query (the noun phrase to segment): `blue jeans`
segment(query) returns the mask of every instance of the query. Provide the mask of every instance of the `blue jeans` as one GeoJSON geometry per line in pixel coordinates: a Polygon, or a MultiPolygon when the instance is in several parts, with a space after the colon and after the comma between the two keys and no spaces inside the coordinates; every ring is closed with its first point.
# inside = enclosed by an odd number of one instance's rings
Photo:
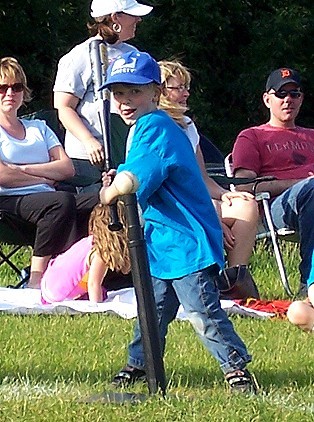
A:
{"type": "MultiPolygon", "coordinates": [[[[225,374],[238,369],[243,369],[251,359],[244,344],[240,338],[236,333],[231,322],[220,305],[218,289],[215,282],[215,278],[218,274],[218,266],[215,265],[208,268],[183,277],[179,279],[170,280],[152,279],[158,316],[161,348],[164,353],[165,345],[165,340],[167,333],[169,323],[175,319],[180,302],[183,306],[185,311],[197,334],[209,352],[216,358],[225,374]]],[[[144,369],[145,365],[144,356],[139,325],[138,320],[135,327],[134,338],[129,347],[129,353],[128,364],[139,369],[144,369]]]]}
{"type": "Polygon", "coordinates": [[[271,205],[271,212],[275,227],[280,228],[285,227],[293,229],[298,232],[300,239],[300,249],[301,261],[300,265],[301,281],[302,284],[306,284],[311,270],[312,262],[312,254],[314,246],[314,179],[304,179],[285,191],[274,200],[271,205]]]}

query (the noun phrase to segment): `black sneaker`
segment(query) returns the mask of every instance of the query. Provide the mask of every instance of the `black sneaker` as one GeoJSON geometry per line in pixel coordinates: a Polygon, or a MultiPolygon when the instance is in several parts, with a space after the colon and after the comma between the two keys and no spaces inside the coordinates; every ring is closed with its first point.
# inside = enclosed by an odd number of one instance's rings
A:
{"type": "Polygon", "coordinates": [[[224,376],[229,386],[232,393],[236,393],[237,392],[242,393],[253,394],[257,394],[258,388],[257,382],[247,369],[237,370],[229,373],[224,376]]]}
{"type": "Polygon", "coordinates": [[[116,375],[115,375],[111,383],[115,386],[126,386],[131,385],[138,381],[146,381],[146,372],[143,370],[138,369],[134,367],[128,365],[121,369],[120,372],[116,375]]]}

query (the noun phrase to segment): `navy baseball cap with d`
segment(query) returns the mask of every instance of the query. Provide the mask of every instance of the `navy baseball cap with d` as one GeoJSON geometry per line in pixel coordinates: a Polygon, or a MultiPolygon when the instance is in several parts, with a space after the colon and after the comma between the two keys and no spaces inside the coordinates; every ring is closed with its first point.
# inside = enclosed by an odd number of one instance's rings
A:
{"type": "Polygon", "coordinates": [[[159,66],[155,59],[153,59],[147,52],[131,51],[120,56],[110,64],[107,70],[107,78],[105,83],[99,89],[109,88],[113,84],[121,83],[124,84],[132,84],[141,85],[153,83],[161,84],[161,74],[159,66]]]}
{"type": "Polygon", "coordinates": [[[300,77],[299,73],[295,70],[288,68],[280,68],[278,69],[273,71],[269,76],[266,83],[266,91],[267,93],[270,89],[274,89],[276,91],[281,90],[282,86],[288,83],[293,83],[300,87],[301,83],[300,77]]]}

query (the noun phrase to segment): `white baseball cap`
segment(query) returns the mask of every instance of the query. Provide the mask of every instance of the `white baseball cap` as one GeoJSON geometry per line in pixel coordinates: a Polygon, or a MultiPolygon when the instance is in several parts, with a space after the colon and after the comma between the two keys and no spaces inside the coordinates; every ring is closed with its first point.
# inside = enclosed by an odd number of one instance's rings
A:
{"type": "Polygon", "coordinates": [[[91,4],[91,16],[96,17],[105,16],[113,13],[122,12],[134,16],[143,16],[148,14],[152,11],[153,7],[145,5],[139,3],[135,0],[93,0],[91,4]]]}

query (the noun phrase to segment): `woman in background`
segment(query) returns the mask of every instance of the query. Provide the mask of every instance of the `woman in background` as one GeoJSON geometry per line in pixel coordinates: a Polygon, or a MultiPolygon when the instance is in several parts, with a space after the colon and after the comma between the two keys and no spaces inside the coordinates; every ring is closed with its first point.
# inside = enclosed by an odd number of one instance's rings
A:
{"type": "MultiPolygon", "coordinates": [[[[65,149],[68,155],[72,158],[77,175],[92,177],[96,181],[100,181],[104,158],[104,145],[97,107],[95,103],[94,85],[93,80],[90,49],[93,40],[103,40],[106,44],[109,62],[113,61],[118,56],[129,51],[138,50],[124,41],[134,38],[137,26],[141,21],[141,17],[150,13],[152,7],[141,4],[134,0],[125,1],[119,0],[93,0],[91,4],[91,15],[95,22],[88,25],[90,36],[87,40],[76,46],[68,53],[60,59],[54,86],[54,106],[58,109],[59,119],[66,129],[65,142],[65,149]]],[[[118,115],[112,114],[111,126],[113,139],[111,151],[113,161],[124,161],[125,141],[128,130],[118,115]],[[120,127],[124,133],[118,133],[120,127]]],[[[102,184],[96,183],[84,190],[98,191],[102,184]]]]}
{"type": "Polygon", "coordinates": [[[29,287],[38,288],[43,274],[51,257],[64,251],[87,233],[87,226],[90,213],[99,200],[97,194],[91,193],[76,195],[70,192],[56,191],[55,185],[59,182],[73,176],[74,172],[72,161],[67,155],[54,132],[41,120],[28,120],[18,118],[17,113],[24,102],[30,101],[30,90],[27,85],[26,76],[21,66],[15,58],[5,57],[0,60],[0,209],[15,215],[25,221],[34,224],[36,231],[35,241],[33,249],[29,287]]]}
{"type": "Polygon", "coordinates": [[[164,110],[180,125],[187,135],[190,141],[194,151],[202,173],[204,181],[211,196],[222,225],[224,238],[224,243],[227,254],[228,268],[223,271],[221,277],[226,278],[228,282],[232,282],[239,277],[245,278],[249,283],[253,281],[247,267],[255,243],[255,239],[258,217],[258,206],[252,194],[243,192],[231,192],[221,187],[212,179],[208,175],[206,171],[204,160],[199,143],[200,136],[194,123],[189,117],[185,115],[188,109],[187,103],[190,93],[191,75],[187,68],[178,61],[163,60],[159,62],[162,78],[162,92],[159,107],[164,110]]]}

